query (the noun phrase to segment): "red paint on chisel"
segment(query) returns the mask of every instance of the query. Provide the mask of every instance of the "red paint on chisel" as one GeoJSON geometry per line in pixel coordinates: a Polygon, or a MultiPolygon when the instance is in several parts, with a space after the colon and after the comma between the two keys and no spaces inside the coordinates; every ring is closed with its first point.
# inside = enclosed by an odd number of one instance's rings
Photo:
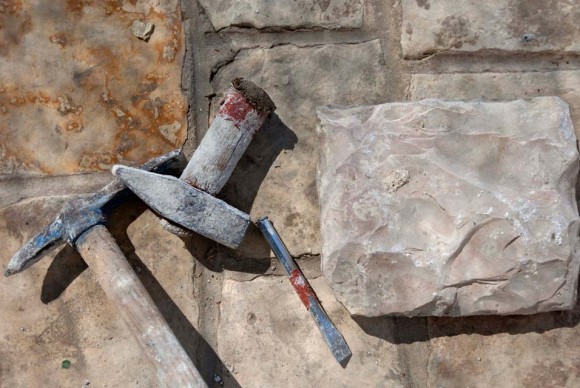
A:
{"type": "Polygon", "coordinates": [[[310,307],[310,303],[309,296],[316,299],[316,295],[299,269],[292,269],[290,276],[290,281],[305,306],[309,309],[310,307]]]}

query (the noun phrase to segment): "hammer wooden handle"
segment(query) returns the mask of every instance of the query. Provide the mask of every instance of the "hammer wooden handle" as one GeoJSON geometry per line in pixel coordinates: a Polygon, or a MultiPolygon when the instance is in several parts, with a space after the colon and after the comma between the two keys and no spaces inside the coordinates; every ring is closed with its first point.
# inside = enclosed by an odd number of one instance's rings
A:
{"type": "Polygon", "coordinates": [[[207,387],[202,377],[180,344],[118,246],[104,225],[96,225],[81,235],[75,244],[77,249],[95,275],[103,290],[109,299],[116,307],[138,342],[142,349],[146,353],[156,369],[159,380],[169,387],[207,387]]]}

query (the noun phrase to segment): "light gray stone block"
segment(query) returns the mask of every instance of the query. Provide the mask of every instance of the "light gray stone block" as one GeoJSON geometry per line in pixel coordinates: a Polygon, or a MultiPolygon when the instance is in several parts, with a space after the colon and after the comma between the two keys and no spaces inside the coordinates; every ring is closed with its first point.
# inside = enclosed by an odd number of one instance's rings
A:
{"type": "Polygon", "coordinates": [[[569,104],[571,117],[578,137],[580,128],[580,70],[568,70],[566,71],[532,72],[480,73],[430,74],[412,74],[408,95],[409,99],[416,100],[431,98],[458,99],[465,100],[477,99],[498,100],[511,100],[519,98],[530,98],[551,95],[560,97],[569,104]]]}
{"type": "Polygon", "coordinates": [[[341,301],[352,314],[370,316],[390,314],[419,315],[441,315],[524,314],[572,308],[575,301],[580,259],[577,252],[580,221],[574,195],[578,166],[578,152],[567,104],[557,97],[542,97],[527,101],[497,102],[455,102],[435,100],[345,108],[319,107],[321,146],[318,189],[321,207],[323,272],[341,301]]]}
{"type": "Polygon", "coordinates": [[[517,0],[480,2],[468,0],[442,1],[417,0],[403,0],[402,48],[406,58],[418,58],[441,51],[458,51],[471,52],[481,50],[495,50],[533,52],[544,51],[566,51],[577,52],[580,48],[580,28],[577,21],[580,16],[580,8],[577,3],[564,0],[541,1],[517,0]]]}
{"type": "Polygon", "coordinates": [[[324,0],[320,1],[312,0],[284,1],[273,2],[269,0],[243,0],[239,1],[217,0],[201,0],[200,2],[207,13],[213,26],[217,30],[233,26],[258,28],[299,29],[353,29],[362,27],[363,15],[363,0],[324,0]]]}

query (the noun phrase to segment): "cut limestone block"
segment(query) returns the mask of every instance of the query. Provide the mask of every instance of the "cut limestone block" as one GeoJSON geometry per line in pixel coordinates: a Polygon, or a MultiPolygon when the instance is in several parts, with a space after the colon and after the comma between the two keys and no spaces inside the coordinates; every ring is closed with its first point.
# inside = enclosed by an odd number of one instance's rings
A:
{"type": "Polygon", "coordinates": [[[322,229],[322,270],[341,302],[355,315],[376,316],[389,314],[451,316],[490,314],[524,314],[572,308],[575,301],[580,261],[578,250],[579,217],[575,197],[575,187],[578,170],[578,151],[567,104],[557,97],[540,97],[528,101],[498,102],[456,102],[435,100],[356,107],[322,107],[318,110],[321,145],[318,179],[322,229]]]}
{"type": "Polygon", "coordinates": [[[416,0],[402,0],[403,8],[403,29],[401,43],[405,57],[414,59],[440,52],[473,52],[481,50],[498,50],[516,52],[551,52],[560,51],[577,52],[580,48],[580,27],[576,21],[580,15],[580,8],[576,3],[565,0],[511,0],[493,1],[484,3],[468,0],[442,1],[416,0]]]}
{"type": "Polygon", "coordinates": [[[272,29],[276,30],[287,29],[291,30],[300,29],[354,29],[362,27],[363,17],[363,2],[359,0],[329,0],[321,1],[309,0],[281,1],[274,3],[270,0],[240,0],[236,1],[220,0],[200,0],[201,4],[208,15],[213,26],[217,31],[229,27],[249,27],[261,29],[272,29]]]}

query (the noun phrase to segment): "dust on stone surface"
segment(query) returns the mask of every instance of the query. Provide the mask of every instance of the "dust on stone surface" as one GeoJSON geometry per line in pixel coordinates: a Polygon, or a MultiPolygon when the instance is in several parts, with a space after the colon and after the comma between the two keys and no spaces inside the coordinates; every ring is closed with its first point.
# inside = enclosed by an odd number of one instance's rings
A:
{"type": "Polygon", "coordinates": [[[441,23],[441,28],[435,35],[435,41],[437,46],[447,48],[454,48],[458,49],[462,47],[464,43],[475,45],[478,39],[478,35],[471,30],[469,17],[452,15],[446,17],[441,23]]]}

